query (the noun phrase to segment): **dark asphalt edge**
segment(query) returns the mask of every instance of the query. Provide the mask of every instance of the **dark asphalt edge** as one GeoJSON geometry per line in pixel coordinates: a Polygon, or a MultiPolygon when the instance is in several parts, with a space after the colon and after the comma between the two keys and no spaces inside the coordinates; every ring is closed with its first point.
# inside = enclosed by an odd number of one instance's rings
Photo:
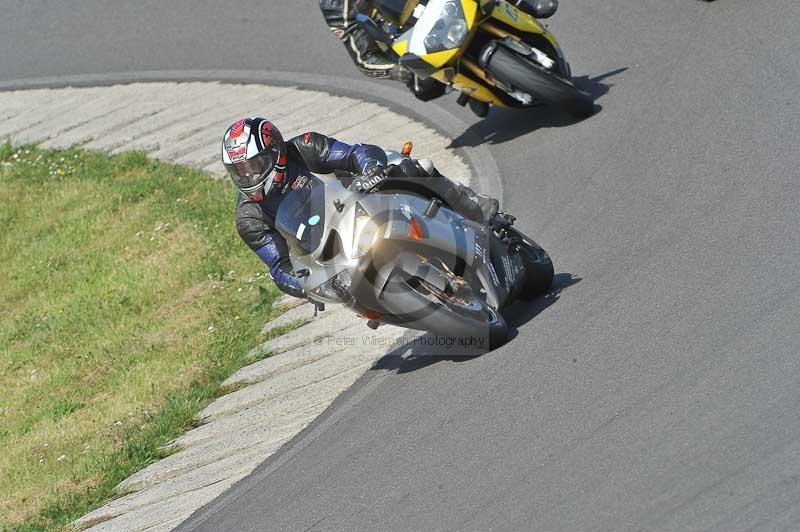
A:
{"type": "Polygon", "coordinates": [[[332,403],[307,426],[263,461],[249,474],[235,483],[214,499],[196,510],[174,530],[178,532],[187,532],[195,530],[208,520],[246,493],[254,489],[260,489],[262,481],[291,460],[313,442],[350,410],[350,407],[359,403],[372,393],[388,376],[387,371],[379,369],[378,362],[395,350],[391,349],[377,360],[373,366],[362,375],[348,388],[334,399],[332,403]]]}
{"type": "Polygon", "coordinates": [[[505,196],[498,166],[488,147],[482,145],[479,137],[469,131],[469,125],[465,121],[434,103],[426,103],[418,100],[396,82],[361,80],[324,75],[278,71],[202,70],[159,70],[150,71],[62,76],[20,79],[0,82],[0,92],[5,91],[52,88],[105,86],[143,82],[218,82],[240,84],[257,83],[278,86],[292,86],[301,89],[315,90],[339,96],[345,96],[382,105],[399,114],[407,116],[424,124],[451,139],[465,135],[469,148],[459,147],[453,151],[464,158],[475,174],[475,188],[482,192],[489,191],[503,203],[505,196]]]}

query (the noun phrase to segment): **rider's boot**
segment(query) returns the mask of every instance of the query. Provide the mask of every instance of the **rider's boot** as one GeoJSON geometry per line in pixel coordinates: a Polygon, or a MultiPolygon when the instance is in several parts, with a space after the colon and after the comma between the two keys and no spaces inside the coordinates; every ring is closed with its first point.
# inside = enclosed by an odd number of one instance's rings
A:
{"type": "Polygon", "coordinates": [[[476,194],[476,199],[479,205],[484,221],[488,223],[491,223],[499,212],[499,201],[495,198],[482,194],[476,194]]]}
{"type": "Polygon", "coordinates": [[[361,71],[369,77],[394,79],[406,83],[412,76],[411,72],[390,59],[377,45],[374,40],[362,26],[353,26],[348,31],[344,41],[349,53],[355,57],[356,63],[361,71]]]}
{"type": "Polygon", "coordinates": [[[498,213],[499,203],[497,199],[476,192],[468,186],[454,182],[443,176],[429,159],[421,159],[417,160],[405,159],[398,165],[391,165],[388,171],[389,176],[394,177],[420,178],[419,183],[430,187],[431,192],[442,199],[452,209],[466,218],[479,223],[491,224],[498,213]]]}
{"type": "Polygon", "coordinates": [[[499,204],[498,200],[483,194],[475,193],[470,187],[460,184],[455,184],[446,195],[445,200],[455,211],[469,219],[481,223],[491,223],[498,212],[499,208],[499,204]]]}

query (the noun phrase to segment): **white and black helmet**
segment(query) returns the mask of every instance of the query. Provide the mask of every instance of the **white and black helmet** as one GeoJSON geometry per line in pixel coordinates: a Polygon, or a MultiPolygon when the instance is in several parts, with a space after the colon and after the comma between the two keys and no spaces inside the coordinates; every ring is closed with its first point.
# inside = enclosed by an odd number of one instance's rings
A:
{"type": "Polygon", "coordinates": [[[286,161],[285,145],[280,131],[268,120],[258,117],[251,117],[238,120],[226,130],[222,142],[222,161],[236,187],[244,194],[253,200],[260,201],[266,197],[276,184],[283,183],[286,161]]]}

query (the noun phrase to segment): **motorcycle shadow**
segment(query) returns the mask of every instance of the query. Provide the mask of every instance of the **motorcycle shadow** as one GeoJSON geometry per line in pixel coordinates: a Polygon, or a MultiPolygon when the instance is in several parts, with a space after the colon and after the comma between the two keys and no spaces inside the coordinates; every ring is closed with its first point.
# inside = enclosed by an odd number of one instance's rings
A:
{"type": "Polygon", "coordinates": [[[509,334],[507,342],[512,342],[518,335],[520,327],[534,318],[546,309],[558,301],[562,292],[568,288],[580,282],[583,279],[570,273],[559,273],[554,276],[550,289],[543,295],[531,301],[518,301],[506,308],[503,312],[509,327],[509,334]]]}
{"type": "MultiPolygon", "coordinates": [[[[571,126],[583,120],[573,117],[554,105],[519,109],[507,108],[493,108],[487,117],[474,123],[458,136],[452,140],[448,148],[474,147],[485,144],[499,144],[512,140],[541,128],[554,128],[571,126]]],[[[573,78],[575,85],[590,94],[595,102],[595,114],[599,113],[603,108],[595,101],[609,92],[613,85],[602,82],[610,77],[626,71],[628,67],[623,67],[594,77],[586,76],[580,76],[573,78]]]]}
{"type": "MultiPolygon", "coordinates": [[[[476,358],[491,352],[477,345],[469,347],[454,345],[447,339],[439,338],[431,334],[408,331],[398,343],[399,347],[393,348],[375,363],[371,370],[387,370],[399,374],[415,371],[442,361],[463,362],[476,358]]],[[[519,301],[506,308],[502,312],[509,326],[509,336],[506,344],[513,341],[518,334],[518,328],[531,320],[546,309],[558,301],[562,292],[583,279],[570,273],[560,273],[555,275],[550,290],[532,301],[519,301]]]]}

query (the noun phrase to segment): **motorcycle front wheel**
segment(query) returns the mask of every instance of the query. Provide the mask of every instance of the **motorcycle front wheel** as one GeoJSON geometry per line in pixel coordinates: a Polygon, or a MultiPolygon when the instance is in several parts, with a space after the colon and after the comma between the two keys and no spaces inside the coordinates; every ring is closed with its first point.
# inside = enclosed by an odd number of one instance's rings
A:
{"type": "Polygon", "coordinates": [[[483,349],[490,349],[500,346],[506,341],[508,334],[508,327],[502,315],[479,297],[470,293],[455,294],[443,291],[417,277],[413,277],[401,282],[395,282],[390,294],[384,300],[384,305],[394,316],[402,318],[407,327],[428,331],[438,336],[461,340],[463,345],[483,349]]]}
{"type": "Polygon", "coordinates": [[[534,62],[502,46],[497,46],[487,63],[487,69],[493,77],[513,87],[518,90],[539,98],[549,103],[558,104],[569,113],[577,118],[586,118],[594,113],[594,102],[589,94],[576,88],[572,83],[553,74],[534,62]]]}

